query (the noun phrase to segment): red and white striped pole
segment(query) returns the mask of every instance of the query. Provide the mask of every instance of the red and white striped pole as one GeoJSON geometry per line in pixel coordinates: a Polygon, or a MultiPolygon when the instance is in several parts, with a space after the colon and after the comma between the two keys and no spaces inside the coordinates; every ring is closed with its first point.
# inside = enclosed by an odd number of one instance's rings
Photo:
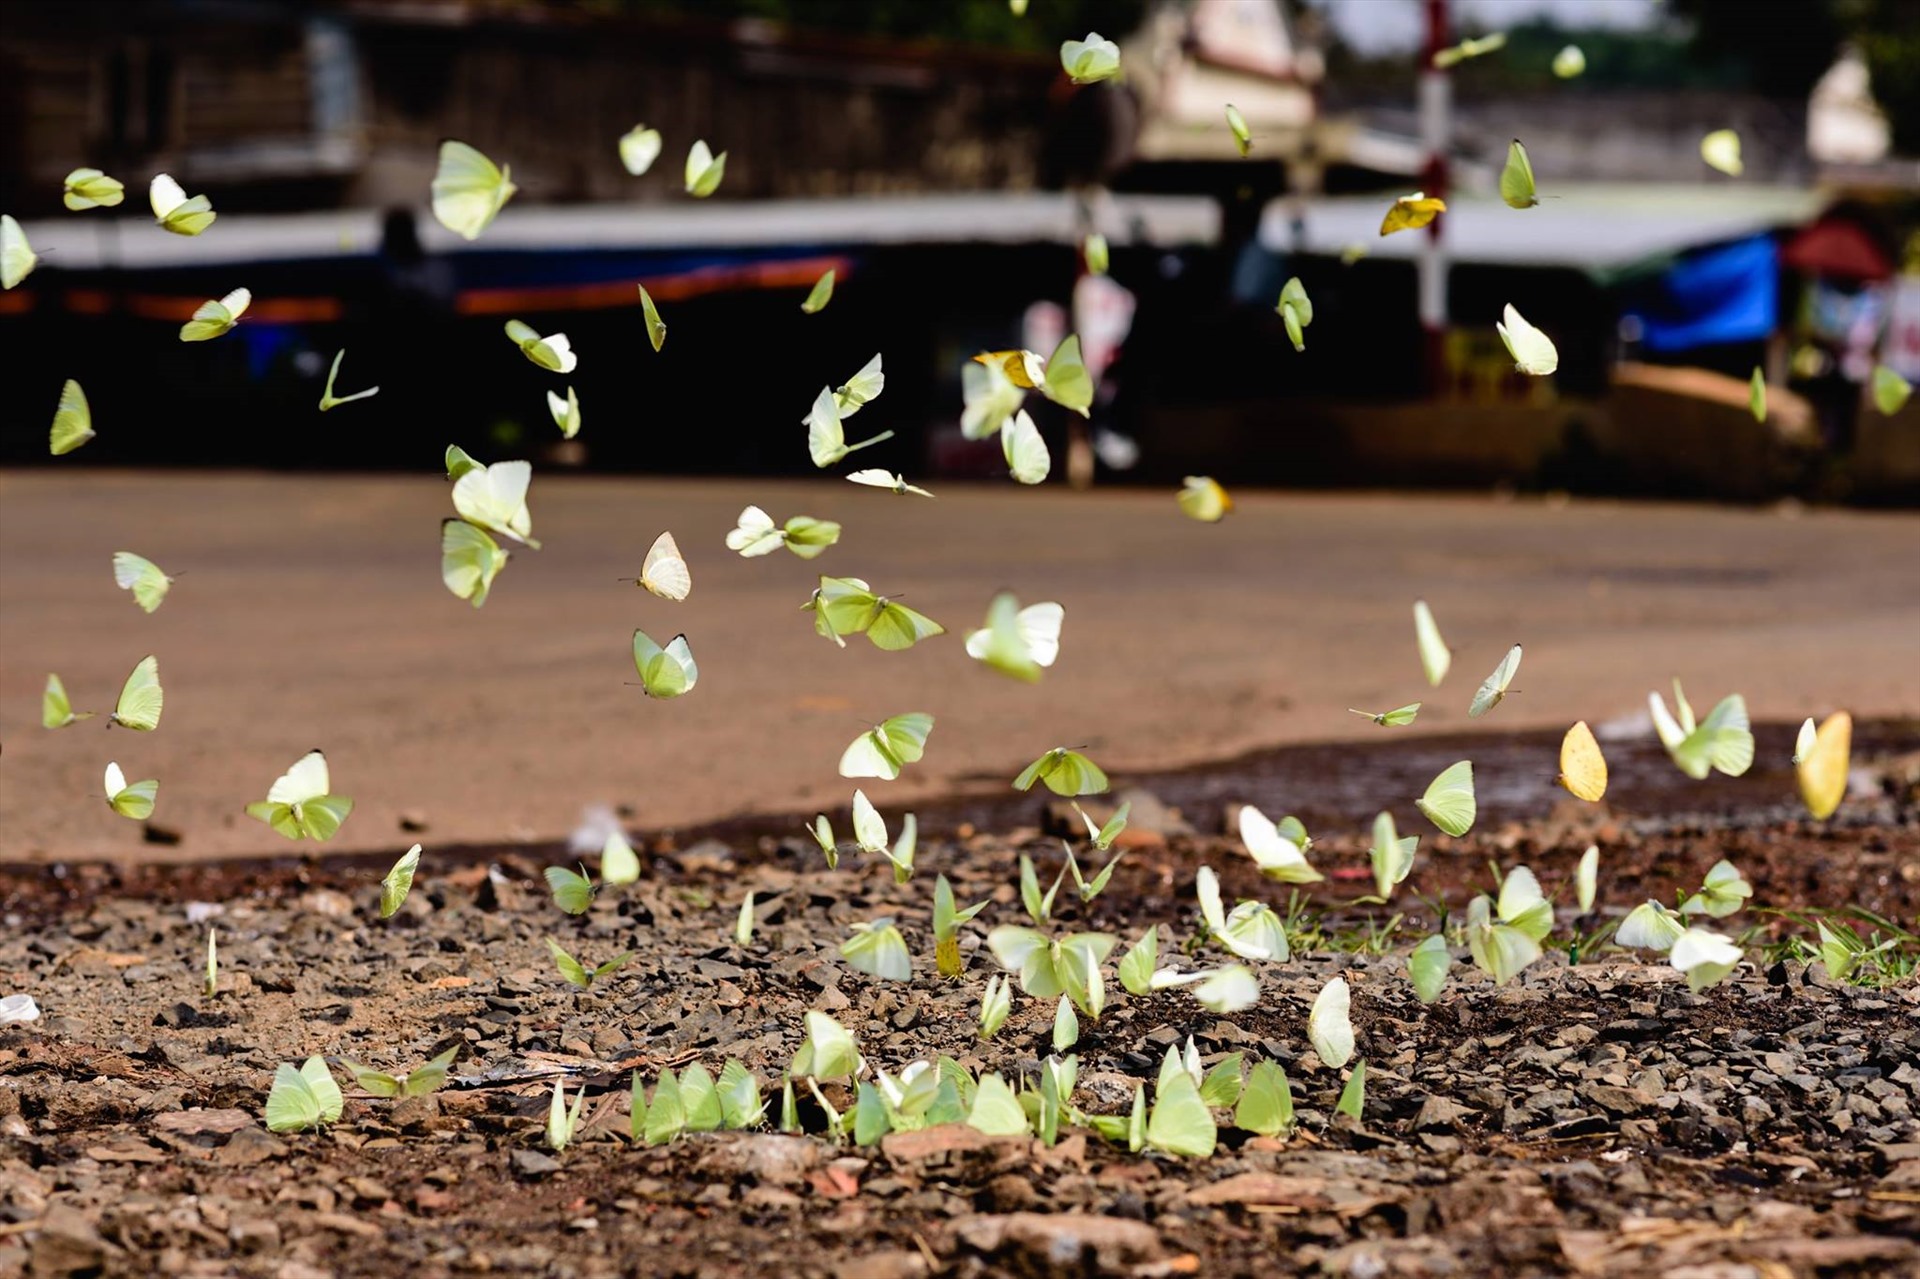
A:
{"type": "MultiPolygon", "coordinates": [[[[1451,86],[1447,69],[1435,65],[1435,57],[1449,45],[1448,0],[1425,0],[1426,32],[1424,59],[1419,82],[1419,109],[1421,137],[1426,155],[1422,189],[1428,197],[1444,199],[1448,192],[1448,162],[1451,128],[1451,86]]],[[[1445,380],[1445,333],[1448,316],[1447,262],[1445,248],[1445,213],[1431,221],[1418,263],[1418,311],[1423,333],[1425,388],[1429,397],[1438,397],[1445,380]]]]}

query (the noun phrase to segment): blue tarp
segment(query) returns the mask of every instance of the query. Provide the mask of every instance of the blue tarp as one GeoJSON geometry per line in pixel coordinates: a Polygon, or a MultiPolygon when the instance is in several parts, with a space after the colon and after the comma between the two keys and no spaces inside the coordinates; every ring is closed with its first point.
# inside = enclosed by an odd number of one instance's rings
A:
{"type": "Polygon", "coordinates": [[[1674,352],[1700,347],[1766,339],[1778,325],[1778,250],[1774,237],[1765,234],[1684,255],[1662,274],[1657,285],[1626,309],[1642,325],[1641,344],[1651,352],[1674,352]]]}

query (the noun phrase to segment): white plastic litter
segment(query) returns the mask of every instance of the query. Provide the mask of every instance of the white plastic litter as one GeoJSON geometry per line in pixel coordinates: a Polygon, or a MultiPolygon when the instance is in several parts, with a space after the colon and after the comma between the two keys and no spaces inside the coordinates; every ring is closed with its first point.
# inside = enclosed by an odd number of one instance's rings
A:
{"type": "Polygon", "coordinates": [[[15,994],[0,999],[0,1025],[38,1020],[41,1010],[31,996],[24,994],[15,994]]]}

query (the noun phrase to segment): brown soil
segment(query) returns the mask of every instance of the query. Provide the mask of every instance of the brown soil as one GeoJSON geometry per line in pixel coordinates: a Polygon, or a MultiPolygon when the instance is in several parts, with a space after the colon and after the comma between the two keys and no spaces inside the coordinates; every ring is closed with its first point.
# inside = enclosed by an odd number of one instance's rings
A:
{"type": "MultiPolygon", "coordinates": [[[[1032,798],[994,833],[925,838],[911,885],[856,857],[829,873],[810,843],[740,828],[650,839],[640,884],[603,893],[580,920],[554,910],[525,851],[430,858],[405,909],[388,923],[374,909],[384,857],[0,871],[0,992],[29,991],[46,1010],[39,1023],[0,1031],[0,1273],[321,1275],[689,1275],[1468,1274],[1874,1276],[1920,1273],[1920,982],[1882,991],[1833,985],[1818,965],[1747,966],[1728,984],[1696,995],[1667,967],[1610,951],[1570,966],[1563,946],[1577,924],[1563,909],[1557,950],[1502,990],[1463,967],[1434,1007],[1412,999],[1404,946],[1436,922],[1425,900],[1458,913],[1492,861],[1530,864],[1564,901],[1573,861],[1591,839],[1602,845],[1603,915],[1693,885],[1711,861],[1730,856],[1755,884],[1755,906],[1865,907],[1912,927],[1920,921],[1920,820],[1885,797],[1854,799],[1831,825],[1785,817],[1571,812],[1527,824],[1491,822],[1463,841],[1431,840],[1394,905],[1411,916],[1391,956],[1311,953],[1263,970],[1260,1007],[1223,1020],[1178,992],[1115,1001],[1098,1023],[1082,1021],[1080,1105],[1112,1111],[1173,1043],[1279,1062],[1293,1079],[1301,1130],[1278,1142],[1227,1129],[1212,1160],[1133,1156],[1077,1132],[1052,1149],[952,1128],[886,1138],[876,1150],[771,1134],[703,1134],[651,1151],[625,1139],[628,1071],[735,1057],[773,1079],[793,1054],[804,1009],[834,1012],[880,1066],[948,1052],[971,1067],[1030,1073],[1047,1050],[1052,1005],[1025,999],[994,1041],[973,1037],[987,926],[1022,919],[1012,886],[1017,851],[1057,865],[1044,804],[1032,798]],[[451,1087],[404,1104],[351,1096],[342,1123],[323,1135],[271,1136],[258,1119],[273,1066],[317,1051],[401,1070],[452,1044],[465,1045],[451,1087]],[[1333,974],[1347,974],[1369,1083],[1363,1124],[1331,1118],[1341,1078],[1306,1047],[1306,1008],[1333,974]],[[833,950],[852,922],[894,914],[917,958],[914,983],[883,983],[848,971],[833,950]],[[989,909],[963,936],[969,972],[956,984],[932,977],[926,908],[934,872],[989,909]],[[551,1161],[539,1135],[555,1074],[593,1089],[591,1134],[551,1161]],[[631,948],[632,962],[585,993],[559,981],[540,940],[551,934],[591,962],[631,948]],[[189,902],[220,902],[221,992],[199,992],[206,926],[186,919],[189,902]],[[734,945],[733,914],[748,889],[760,901],[755,941],[734,945]]],[[[1190,833],[1143,792],[1126,860],[1092,908],[1065,905],[1062,925],[1134,936],[1163,923],[1163,950],[1193,935],[1193,869],[1210,863],[1235,892],[1286,902],[1229,840],[1190,833]]],[[[1336,929],[1368,918],[1349,899],[1368,888],[1358,837],[1327,833],[1312,854],[1330,878],[1311,895],[1336,929]]],[[[1756,908],[1725,922],[1763,937],[1798,928],[1756,908]]],[[[1424,773],[1430,760],[1380,748],[1378,771],[1424,773]]],[[[1220,815],[1195,795],[1190,814],[1211,831],[1220,815]]],[[[1265,795],[1251,767],[1228,790],[1265,795]]]]}

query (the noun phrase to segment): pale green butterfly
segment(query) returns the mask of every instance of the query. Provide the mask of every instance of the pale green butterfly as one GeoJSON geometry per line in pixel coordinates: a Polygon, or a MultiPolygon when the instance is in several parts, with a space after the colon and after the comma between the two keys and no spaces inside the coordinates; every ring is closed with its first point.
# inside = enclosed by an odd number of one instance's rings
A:
{"type": "Polygon", "coordinates": [[[765,1108],[761,1095],[759,1080],[739,1061],[730,1059],[724,1065],[716,1082],[726,1127],[736,1130],[757,1126],[764,1118],[765,1108]]]}
{"type": "Polygon", "coordinates": [[[1493,671],[1479,687],[1471,701],[1468,711],[1470,718],[1479,718],[1497,706],[1505,697],[1520,665],[1522,654],[1522,645],[1515,643],[1493,671]]]}
{"type": "Polygon", "coordinates": [[[1648,900],[1628,913],[1614,931],[1613,941],[1623,947],[1667,951],[1686,930],[1686,924],[1680,916],[1656,900],[1648,900]]]}
{"type": "Polygon", "coordinates": [[[660,132],[638,123],[618,140],[618,152],[623,165],[632,177],[644,175],[651,167],[663,149],[663,141],[660,132]]]}
{"type": "Polygon", "coordinates": [[[82,388],[76,380],[68,379],[64,383],[51,427],[49,440],[51,456],[59,456],[74,451],[95,437],[88,401],[82,388]]]}
{"type": "Polygon", "coordinates": [[[1104,235],[1097,232],[1090,232],[1083,237],[1081,248],[1082,256],[1089,274],[1094,275],[1104,275],[1108,272],[1110,264],[1110,247],[1104,235]]]}
{"type": "Polygon", "coordinates": [[[1015,1093],[997,1073],[988,1073],[981,1076],[966,1123],[971,1127],[990,1136],[1022,1136],[1030,1130],[1030,1122],[1015,1093]]]}
{"type": "Polygon", "coordinates": [[[1241,805],[1237,823],[1242,843],[1264,876],[1284,883],[1311,883],[1321,881],[1324,877],[1307,862],[1301,844],[1291,837],[1292,829],[1285,831],[1253,805],[1241,805]]]}
{"type": "Polygon", "coordinates": [[[1217,1129],[1210,1112],[1192,1079],[1183,1072],[1163,1082],[1156,1089],[1155,1100],[1146,1124],[1144,1139],[1146,1147],[1182,1157],[1204,1158],[1213,1154],[1217,1141],[1217,1129]]]}
{"type": "Polygon", "coordinates": [[[1237,149],[1242,157],[1246,157],[1250,152],[1252,137],[1249,127],[1243,115],[1232,103],[1225,104],[1225,117],[1237,149]]]}
{"type": "Polygon", "coordinates": [[[549,1147],[557,1152],[563,1151],[572,1140],[578,1125],[588,1090],[583,1082],[570,1109],[566,1105],[563,1080],[556,1078],[554,1085],[554,1090],[550,1101],[546,1132],[549,1147]]]}
{"type": "Polygon", "coordinates": [[[842,420],[843,412],[832,388],[822,388],[807,419],[809,429],[808,442],[809,452],[815,467],[824,468],[843,459],[852,452],[892,438],[893,432],[889,430],[850,446],[846,443],[842,420]]]}
{"type": "Polygon", "coordinates": [[[341,405],[370,398],[380,392],[378,386],[344,396],[335,396],[334,391],[336,379],[345,353],[343,349],[336,353],[329,371],[319,406],[319,411],[326,412],[341,405]]]}
{"type": "Polygon", "coordinates": [[[684,168],[684,183],[687,193],[697,198],[708,198],[716,191],[723,180],[727,153],[714,154],[704,140],[696,140],[689,149],[684,168]]]}
{"type": "Polygon", "coordinates": [[[1562,79],[1570,79],[1579,76],[1586,68],[1586,59],[1582,50],[1576,45],[1566,45],[1553,58],[1551,68],[1555,76],[1562,79]]]}
{"type": "Polygon", "coordinates": [[[109,722],[138,731],[151,731],[157,728],[162,713],[164,698],[157,670],[157,657],[149,655],[136,664],[124,684],[109,722]]]}
{"type": "MultiPolygon", "coordinates": [[[[877,353],[855,374],[834,390],[835,402],[842,419],[853,416],[860,408],[876,399],[884,391],[885,383],[882,353],[877,353]]],[[[810,425],[811,414],[807,420],[810,425]]]]}
{"type": "Polygon", "coordinates": [[[1339,1069],[1352,1058],[1355,1048],[1355,1033],[1350,1016],[1351,999],[1349,986],[1344,978],[1336,976],[1328,982],[1317,996],[1311,1008],[1308,1023],[1309,1040],[1323,1063],[1330,1068],[1339,1069]]]}
{"type": "Polygon", "coordinates": [[[1751,375],[1749,386],[1749,410],[1755,421],[1764,423],[1767,415],[1767,389],[1763,371],[1757,364],[1751,375]]]}
{"type": "Polygon", "coordinates": [[[636,669],[640,676],[644,692],[650,697],[668,699],[684,695],[695,687],[698,677],[698,669],[685,636],[680,634],[663,647],[657,644],[642,631],[636,629],[633,638],[633,653],[636,669]]]}
{"type": "Polygon", "coordinates": [[[1054,1054],[1064,1054],[1077,1043],[1080,1033],[1078,1017],[1072,999],[1064,994],[1058,998],[1053,1028],[1052,1045],[1054,1054]]]}
{"type": "Polygon", "coordinates": [[[1057,659],[1064,616],[1063,605],[1046,600],[1021,609],[1015,596],[1004,592],[996,596],[990,606],[985,627],[967,634],[965,644],[967,655],[1024,682],[1037,682],[1041,677],[1041,668],[1051,667],[1057,659]]]}
{"type": "Polygon", "coordinates": [[[1518,139],[1511,141],[1507,158],[1499,180],[1499,192],[1504,203],[1515,209],[1525,209],[1539,204],[1533,171],[1526,150],[1518,139]]]}
{"type": "Polygon", "coordinates": [[[737,551],[742,557],[749,558],[769,554],[787,544],[787,532],[777,524],[758,506],[748,505],[738,518],[736,529],[728,533],[725,540],[728,548],[737,551]]]}
{"type": "Polygon", "coordinates": [[[94,716],[93,712],[75,712],[62,682],[57,674],[49,673],[43,694],[42,717],[43,727],[50,729],[62,728],[94,716]]]}
{"type": "Polygon", "coordinates": [[[697,1132],[716,1131],[724,1122],[724,1114],[717,1089],[708,1071],[700,1063],[693,1063],[682,1070],[679,1081],[682,1105],[685,1111],[687,1130],[697,1132]]]}
{"type": "Polygon", "coordinates": [[[452,502],[458,516],[469,523],[492,532],[507,535],[535,549],[541,544],[531,536],[531,518],[527,498],[531,477],[531,463],[521,460],[475,465],[464,471],[453,484],[452,502]]]}
{"type": "Polygon", "coordinates": [[[1558,365],[1557,348],[1545,333],[1524,319],[1509,303],[1504,310],[1503,320],[1496,323],[1496,328],[1520,372],[1535,376],[1546,376],[1554,373],[1558,365]]]}
{"type": "Polygon", "coordinates": [[[829,269],[817,279],[800,308],[805,314],[815,314],[825,309],[832,299],[835,285],[836,274],[833,269],[829,269]]]}
{"type": "Polygon", "coordinates": [[[1742,175],[1744,167],[1741,152],[1741,141],[1737,132],[1731,129],[1722,129],[1707,133],[1700,142],[1701,158],[1712,168],[1735,178],[1742,175]]]}
{"type": "Polygon", "coordinates": [[[1020,973],[1020,988],[1035,998],[1053,998],[1067,990],[1070,978],[1084,985],[1091,970],[1103,963],[1116,942],[1115,938],[1102,934],[1071,934],[1056,941],[1033,929],[1015,925],[1000,925],[988,933],[988,949],[1003,968],[1020,973]]]}
{"type": "Polygon", "coordinates": [[[1220,521],[1233,510],[1233,500],[1224,488],[1210,476],[1186,476],[1183,481],[1183,487],[1176,493],[1176,501],[1183,514],[1199,522],[1215,523],[1220,521]]]}
{"type": "Polygon", "coordinates": [[[1337,1115],[1344,1115],[1358,1122],[1362,1120],[1365,1096],[1366,1064],[1364,1058],[1357,1061],[1342,1090],[1335,1109],[1337,1115]]]}
{"type": "Polygon", "coordinates": [[[884,918],[855,926],[855,932],[839,946],[839,954],[852,969],[887,980],[910,981],[912,974],[911,959],[903,936],[890,918],[884,918]]]}
{"type": "Polygon", "coordinates": [[[637,854],[622,832],[617,829],[609,833],[603,844],[600,860],[600,875],[604,883],[618,885],[638,882],[642,868],[637,854]]]}
{"type": "Polygon", "coordinates": [[[172,233],[188,236],[198,236],[216,220],[209,198],[203,194],[188,198],[183,188],[170,175],[163,173],[152,178],[149,191],[150,205],[158,225],[172,233]]]}
{"type": "Polygon", "coordinates": [[[1476,964],[1493,977],[1497,985],[1504,985],[1542,955],[1538,943],[1524,931],[1511,925],[1494,921],[1488,898],[1480,894],[1469,903],[1467,929],[1469,947],[1476,964]]]}
{"type": "Polygon", "coordinates": [[[1590,845],[1581,856],[1576,868],[1576,900],[1580,913],[1584,915],[1591,912],[1597,895],[1597,875],[1599,852],[1597,845],[1590,845]]]}
{"type": "Polygon", "coordinates": [[[1741,948],[1728,937],[1702,928],[1690,928],[1675,941],[1669,952],[1669,963],[1686,975],[1690,990],[1696,992],[1718,983],[1731,973],[1744,956],[1741,948]]]}
{"type": "Polygon", "coordinates": [[[1001,427],[1003,453],[1013,479],[1023,484],[1036,485],[1045,481],[1050,473],[1051,455],[1031,416],[1021,409],[1001,427]]]}
{"type": "Polygon", "coordinates": [[[510,178],[510,166],[497,166],[486,156],[466,143],[449,139],[440,144],[437,169],[430,186],[431,207],[434,217],[444,226],[469,242],[477,239],[517,190],[510,178]]]}
{"type": "Polygon", "coordinates": [[[1117,76],[1120,68],[1120,50],[1115,42],[1105,39],[1096,32],[1090,32],[1084,40],[1066,40],[1061,46],[1060,55],[1063,68],[1074,84],[1089,84],[1117,76]]]}
{"type": "Polygon", "coordinates": [[[1455,46],[1441,50],[1433,55],[1431,62],[1435,68],[1449,68],[1463,61],[1496,51],[1505,46],[1507,39],[1506,34],[1496,32],[1483,37],[1466,39],[1455,46]]]}
{"type": "Polygon", "coordinates": [[[179,341],[192,342],[211,340],[223,335],[232,329],[250,306],[252,296],[249,289],[238,288],[220,298],[203,302],[194,312],[191,318],[179,331],[179,341]]]}
{"type": "Polygon", "coordinates": [[[479,468],[483,465],[457,445],[449,445],[445,451],[444,458],[447,480],[456,482],[469,471],[479,468]]]}
{"type": "Polygon", "coordinates": [[[157,780],[149,779],[129,784],[117,762],[110,762],[105,768],[103,782],[107,801],[115,813],[131,819],[143,820],[150,816],[154,808],[158,785],[157,780]]]}
{"type": "Polygon", "coordinates": [[[1311,301],[1298,277],[1290,277],[1284,285],[1275,310],[1282,318],[1287,334],[1296,351],[1304,351],[1304,330],[1312,323],[1313,313],[1311,301]]]}
{"type": "Polygon", "coordinates": [[[98,169],[83,167],[72,170],[64,179],[63,201],[68,210],[79,211],[95,207],[115,207],[124,201],[124,187],[121,182],[108,176],[98,169]]]}
{"type": "Polygon", "coordinates": [[[883,469],[876,468],[857,471],[846,475],[848,481],[865,486],[888,489],[898,495],[912,494],[932,498],[934,494],[923,488],[906,482],[903,475],[889,472],[883,469]]]}
{"type": "Polygon", "coordinates": [[[475,608],[484,604],[494,579],[510,557],[510,553],[498,545],[487,532],[464,520],[449,517],[442,524],[442,578],[449,591],[459,598],[470,600],[475,608]]]}
{"type": "Polygon", "coordinates": [[[930,618],[885,596],[875,595],[860,579],[824,577],[820,579],[816,607],[834,633],[841,635],[865,633],[874,646],[885,651],[898,651],[910,648],[922,640],[946,633],[945,628],[930,618]]]}
{"type": "Polygon", "coordinates": [[[982,1039],[989,1039],[1003,1026],[1011,1012],[1011,989],[1005,977],[995,976],[989,978],[982,995],[981,1007],[977,1020],[977,1034],[982,1039]]]}
{"type": "Polygon", "coordinates": [[[1722,699],[1702,722],[1695,724],[1693,712],[1676,678],[1674,685],[1676,709],[1670,714],[1658,691],[1649,694],[1649,708],[1658,736],[1678,766],[1690,777],[1703,780],[1714,769],[1733,777],[1744,774],[1753,763],[1754,743],[1744,699],[1737,693],[1722,699]]]}
{"type": "Polygon", "coordinates": [[[1153,977],[1157,965],[1158,945],[1158,926],[1148,928],[1141,938],[1123,957],[1118,966],[1118,974],[1124,989],[1136,996],[1144,996],[1153,989],[1153,977]]]}
{"type": "Polygon", "coordinates": [[[1259,961],[1286,962],[1291,956],[1283,924],[1271,909],[1256,901],[1240,901],[1230,914],[1224,912],[1217,874],[1209,867],[1201,866],[1196,874],[1196,893],[1208,931],[1221,945],[1240,958],[1259,961]]]}
{"type": "Polygon", "coordinates": [[[1231,1015],[1255,1006],[1259,998],[1259,983],[1252,971],[1242,965],[1229,965],[1208,972],[1194,989],[1194,999],[1203,1007],[1219,1015],[1231,1015]]]}
{"type": "Polygon", "coordinates": [[[860,789],[856,789],[852,798],[851,817],[856,843],[861,850],[870,854],[883,855],[888,852],[888,835],[884,820],[876,808],[860,789]]]}
{"type": "Polygon", "coordinates": [[[1681,915],[1705,914],[1714,918],[1722,918],[1743,908],[1752,894],[1752,887],[1728,860],[1721,859],[1708,871],[1700,890],[1683,901],[1678,909],[1681,915]]]}
{"type": "Polygon", "coordinates": [[[1105,824],[1097,827],[1091,817],[1075,802],[1073,806],[1082,819],[1088,833],[1088,837],[1098,851],[1105,852],[1110,850],[1114,842],[1127,827],[1131,801],[1121,803],[1105,824]]]}
{"type": "Polygon", "coordinates": [[[669,530],[658,536],[646,555],[637,584],[655,596],[673,601],[684,601],[690,593],[691,585],[690,569],[669,530]]]}
{"type": "Polygon", "coordinates": [[[1082,356],[1080,340],[1077,335],[1070,333],[1061,341],[1047,361],[1044,376],[1038,387],[1046,398],[1085,417],[1089,416],[1094,394],[1094,385],[1082,356]]]}
{"type": "Polygon", "coordinates": [[[661,317],[653,300],[645,287],[637,286],[645,324],[652,348],[657,352],[661,350],[667,335],[667,326],[661,317]]]}
{"type": "Polygon", "coordinates": [[[422,846],[417,843],[399,858],[381,882],[380,912],[381,918],[390,918],[401,908],[410,892],[421,856],[422,846]]]}
{"type": "Polygon", "coordinates": [[[964,405],[961,427],[963,437],[970,440],[983,439],[1001,430],[1005,422],[1023,404],[1025,391],[1010,379],[999,362],[981,362],[971,360],[961,368],[961,382],[964,405]]]}
{"type": "Polygon", "coordinates": [[[565,439],[572,439],[577,435],[582,425],[581,411],[577,393],[570,385],[564,399],[552,391],[547,392],[547,402],[551,416],[565,439]]]}
{"type": "Polygon", "coordinates": [[[1349,712],[1369,719],[1378,726],[1400,726],[1410,724],[1416,719],[1422,703],[1416,702],[1389,711],[1378,713],[1364,711],[1349,707],[1349,712]]]}
{"type": "Polygon", "coordinates": [[[1234,1124],[1238,1128],[1268,1137],[1280,1136],[1294,1127],[1294,1108],[1289,1082],[1282,1068],[1273,1062],[1263,1061],[1254,1064],[1249,1073],[1234,1113],[1234,1124]]]}
{"type": "Polygon", "coordinates": [[[903,814],[900,834],[890,850],[883,848],[882,853],[892,863],[895,883],[901,885],[908,883],[913,875],[917,841],[917,820],[914,813],[903,814]]]}
{"type": "Polygon", "coordinates": [[[1416,808],[1437,827],[1451,836],[1461,836],[1472,826],[1476,813],[1471,761],[1461,760],[1445,769],[1431,782],[1424,795],[1415,801],[1416,808]]]}
{"type": "Polygon", "coordinates": [[[118,587],[131,591],[137,603],[146,613],[151,614],[160,606],[167,594],[174,579],[167,575],[153,562],[132,552],[118,551],[112,557],[113,576],[118,587]]]}
{"type": "Polygon", "coordinates": [[[821,847],[829,869],[836,869],[838,862],[838,843],[833,833],[829,819],[823,814],[817,814],[813,824],[804,827],[821,847]]]}
{"type": "Polygon", "coordinates": [[[875,777],[888,780],[896,779],[904,766],[919,761],[923,756],[927,739],[934,725],[934,716],[924,712],[912,712],[888,718],[855,739],[844,751],[837,768],[842,777],[875,777]]]}
{"type": "Polygon", "coordinates": [[[796,1077],[830,1080],[852,1076],[861,1069],[862,1061],[851,1033],[831,1016],[820,1012],[810,1011],[805,1014],[806,1035],[790,1066],[790,1074],[796,1077]]]}
{"type": "Polygon", "coordinates": [[[582,989],[590,988],[594,981],[611,974],[626,964],[631,957],[631,952],[624,952],[593,968],[588,968],[562,948],[553,937],[546,937],[545,942],[556,967],[563,979],[582,989]]]}
{"type": "MultiPolygon", "coordinates": [[[[671,1069],[663,1069],[656,1084],[651,1104],[634,1108],[631,1121],[636,1139],[644,1139],[649,1146],[668,1144],[687,1128],[687,1115],[678,1079],[671,1069]]],[[[638,1097],[641,1088],[639,1072],[634,1073],[633,1094],[638,1097]]]]}
{"type": "Polygon", "coordinates": [[[1392,890],[1410,874],[1418,844],[1418,836],[1398,837],[1394,820],[1390,812],[1383,811],[1376,816],[1373,829],[1373,842],[1369,854],[1378,894],[1382,900],[1390,897],[1392,890]]]}
{"type": "Polygon", "coordinates": [[[736,918],[734,937],[736,944],[743,947],[751,944],[757,918],[755,912],[755,894],[750,890],[745,895],[736,918]]]}
{"type": "Polygon", "coordinates": [[[1442,682],[1450,667],[1451,651],[1443,641],[1430,608],[1424,600],[1417,600],[1413,606],[1417,648],[1424,672],[1430,685],[1436,687],[1442,682]]]}
{"type": "Polygon", "coordinates": [[[456,1044],[409,1073],[398,1077],[343,1058],[341,1064],[351,1073],[362,1090],[376,1096],[392,1098],[422,1096],[436,1091],[446,1083],[451,1067],[461,1048],[456,1044]]]}
{"type": "Polygon", "coordinates": [[[564,332],[544,336],[530,326],[517,319],[506,321],[504,332],[531,362],[548,371],[564,374],[572,373],[577,366],[577,355],[571,350],[570,340],[564,332]]]}
{"type": "Polygon", "coordinates": [[[1416,946],[1409,955],[1408,966],[1417,997],[1424,1003],[1433,1003],[1443,991],[1453,960],[1444,936],[1436,934],[1429,936],[1416,946]]]}
{"type": "Polygon", "coordinates": [[[1894,416],[1905,405],[1912,392],[1912,385],[1897,372],[1883,364],[1879,364],[1874,367],[1871,381],[1872,395],[1876,406],[1883,415],[1894,416]]]}
{"type": "Polygon", "coordinates": [[[0,286],[9,290],[19,285],[32,271],[39,260],[19,223],[11,215],[0,215],[0,286]]]}
{"type": "Polygon", "coordinates": [[[265,1105],[265,1118],[268,1129],[274,1132],[295,1132],[336,1122],[343,1112],[344,1099],[324,1060],[317,1055],[309,1057],[299,1068],[285,1062],[278,1067],[265,1105]]]}
{"type": "Polygon", "coordinates": [[[1552,905],[1545,897],[1537,878],[1529,868],[1520,865],[1503,876],[1494,912],[1502,924],[1516,929],[1537,943],[1543,940],[1552,929],[1553,917],[1552,905]]]}
{"type": "Polygon", "coordinates": [[[1068,798],[1107,792],[1110,783],[1107,775],[1087,756],[1069,748],[1055,746],[1029,765],[1014,779],[1013,788],[1023,791],[1030,790],[1036,780],[1042,782],[1053,792],[1068,798]]]}
{"type": "Polygon", "coordinates": [[[570,915],[582,915],[589,909],[596,890],[594,883],[583,871],[578,872],[557,865],[544,868],[543,876],[556,906],[570,915]]]}
{"type": "MultiPolygon", "coordinates": [[[[1084,877],[1070,844],[1063,839],[1062,843],[1066,858],[1066,867],[1083,902],[1090,902],[1104,890],[1111,879],[1113,873],[1124,856],[1124,852],[1116,855],[1090,879],[1084,877]]],[[[1090,821],[1076,803],[1075,807],[1087,824],[1090,831],[1097,837],[1098,832],[1093,829],[1090,821]]]]}
{"type": "Polygon", "coordinates": [[[248,804],[245,810],[248,815],[264,822],[286,838],[296,840],[304,838],[320,841],[329,840],[352,811],[353,799],[331,793],[329,769],[323,753],[316,749],[303,756],[269,788],[267,800],[248,804]]]}

